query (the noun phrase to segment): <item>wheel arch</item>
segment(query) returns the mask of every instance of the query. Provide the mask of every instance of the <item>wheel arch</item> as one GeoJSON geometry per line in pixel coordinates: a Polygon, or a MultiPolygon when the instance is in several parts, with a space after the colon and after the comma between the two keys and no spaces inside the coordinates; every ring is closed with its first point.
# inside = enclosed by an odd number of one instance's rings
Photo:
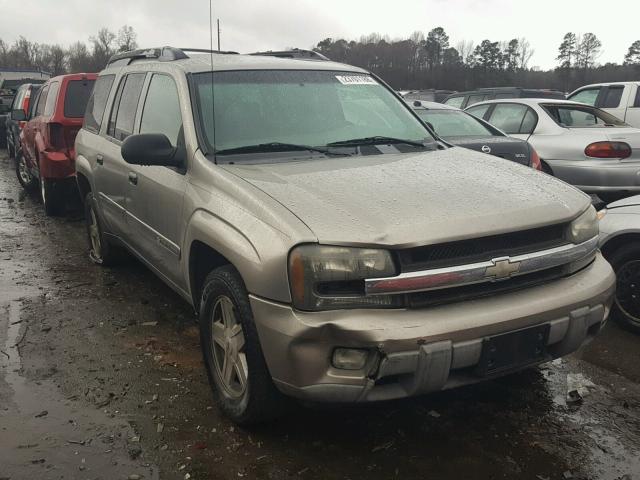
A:
{"type": "Polygon", "coordinates": [[[623,233],[612,238],[607,240],[600,248],[603,255],[605,259],[609,260],[613,254],[623,246],[633,243],[638,243],[640,246],[640,231],[629,232],[623,233]]]}
{"type": "Polygon", "coordinates": [[[225,265],[233,265],[226,257],[206,243],[200,240],[193,240],[190,245],[188,260],[188,269],[190,292],[195,312],[199,313],[200,296],[206,277],[212,270],[225,265]]]}

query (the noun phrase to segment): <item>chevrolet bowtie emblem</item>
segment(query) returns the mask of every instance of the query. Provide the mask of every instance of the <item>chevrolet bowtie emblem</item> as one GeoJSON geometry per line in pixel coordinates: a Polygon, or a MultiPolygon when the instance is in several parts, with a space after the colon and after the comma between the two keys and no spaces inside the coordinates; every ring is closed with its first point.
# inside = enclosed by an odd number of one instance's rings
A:
{"type": "Polygon", "coordinates": [[[504,279],[509,277],[515,273],[519,271],[520,266],[520,262],[511,262],[507,257],[502,259],[493,259],[492,261],[494,265],[486,268],[485,277],[491,277],[497,279],[504,279]]]}

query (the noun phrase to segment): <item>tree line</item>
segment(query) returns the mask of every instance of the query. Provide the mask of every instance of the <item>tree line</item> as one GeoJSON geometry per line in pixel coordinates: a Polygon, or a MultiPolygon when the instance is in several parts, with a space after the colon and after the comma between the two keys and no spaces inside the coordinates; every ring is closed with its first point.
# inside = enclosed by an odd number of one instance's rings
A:
{"type": "Polygon", "coordinates": [[[470,90],[481,87],[502,86],[519,86],[533,88],[553,88],[565,91],[570,91],[584,84],[611,81],[637,80],[640,75],[640,40],[636,41],[629,47],[622,64],[608,63],[600,66],[597,62],[602,50],[602,43],[592,32],[580,36],[570,32],[565,35],[558,48],[557,68],[545,71],[530,66],[531,59],[535,51],[526,38],[516,38],[505,41],[482,40],[478,45],[468,41],[462,41],[453,46],[443,27],[436,27],[425,35],[421,32],[415,32],[408,39],[392,40],[378,34],[373,34],[354,40],[325,38],[313,48],[333,60],[363,67],[376,73],[397,89],[429,89],[470,90]]]}
{"type": "Polygon", "coordinates": [[[137,48],[136,34],[132,26],[124,25],[115,33],[106,28],[101,28],[95,36],[90,36],[88,44],[78,40],[67,48],[57,44],[49,44],[33,42],[22,36],[17,39],[13,44],[9,45],[2,39],[0,39],[0,67],[9,68],[15,68],[38,69],[55,75],[67,73],[88,72],[98,72],[104,68],[108,60],[113,54],[137,48]]]}
{"type": "MultiPolygon", "coordinates": [[[[580,35],[568,32],[559,43],[556,68],[544,71],[531,66],[531,59],[535,51],[526,38],[516,38],[505,41],[482,40],[478,45],[470,41],[461,41],[452,46],[449,34],[440,26],[426,33],[415,32],[409,38],[393,40],[376,33],[354,40],[326,38],[315,45],[314,49],[333,60],[362,67],[372,71],[398,89],[425,89],[470,90],[481,87],[500,86],[519,86],[533,88],[552,88],[569,91],[588,83],[614,81],[637,80],[640,76],[640,40],[633,42],[626,53],[621,64],[609,63],[598,65],[603,43],[592,32],[580,35]]],[[[0,39],[0,67],[31,68],[50,72],[55,75],[64,73],[101,71],[114,53],[137,49],[137,34],[131,26],[124,25],[116,33],[102,27],[87,43],[78,41],[66,48],[60,45],[33,42],[22,36],[10,45],[0,39]]]]}

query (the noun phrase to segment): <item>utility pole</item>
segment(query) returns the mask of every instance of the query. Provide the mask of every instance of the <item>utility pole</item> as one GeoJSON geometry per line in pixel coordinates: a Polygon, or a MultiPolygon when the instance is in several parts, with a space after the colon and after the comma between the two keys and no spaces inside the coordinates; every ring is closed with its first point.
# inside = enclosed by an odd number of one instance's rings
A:
{"type": "Polygon", "coordinates": [[[221,20],[217,19],[217,46],[219,52],[220,50],[220,21],[221,20]]]}

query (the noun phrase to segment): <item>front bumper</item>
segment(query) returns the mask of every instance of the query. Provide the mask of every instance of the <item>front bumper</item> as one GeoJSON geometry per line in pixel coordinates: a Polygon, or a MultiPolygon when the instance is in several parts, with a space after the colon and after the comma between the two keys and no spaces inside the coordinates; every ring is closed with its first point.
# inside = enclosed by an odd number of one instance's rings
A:
{"type": "Polygon", "coordinates": [[[588,193],[629,191],[633,192],[640,191],[640,160],[609,160],[605,159],[599,160],[590,159],[588,160],[545,160],[551,166],[554,176],[571,184],[588,193]]]}
{"type": "Polygon", "coordinates": [[[264,355],[275,384],[283,393],[306,400],[330,402],[350,402],[384,400],[431,392],[476,382],[486,378],[473,373],[473,368],[480,360],[483,340],[487,337],[547,323],[550,327],[547,349],[551,359],[573,352],[597,333],[607,317],[615,289],[615,275],[606,260],[598,253],[594,262],[583,270],[569,277],[544,285],[486,298],[417,310],[341,310],[322,312],[301,312],[284,305],[251,296],[250,300],[264,355]],[[330,364],[335,347],[370,349],[371,353],[365,368],[354,371],[337,369],[330,364]]]}

